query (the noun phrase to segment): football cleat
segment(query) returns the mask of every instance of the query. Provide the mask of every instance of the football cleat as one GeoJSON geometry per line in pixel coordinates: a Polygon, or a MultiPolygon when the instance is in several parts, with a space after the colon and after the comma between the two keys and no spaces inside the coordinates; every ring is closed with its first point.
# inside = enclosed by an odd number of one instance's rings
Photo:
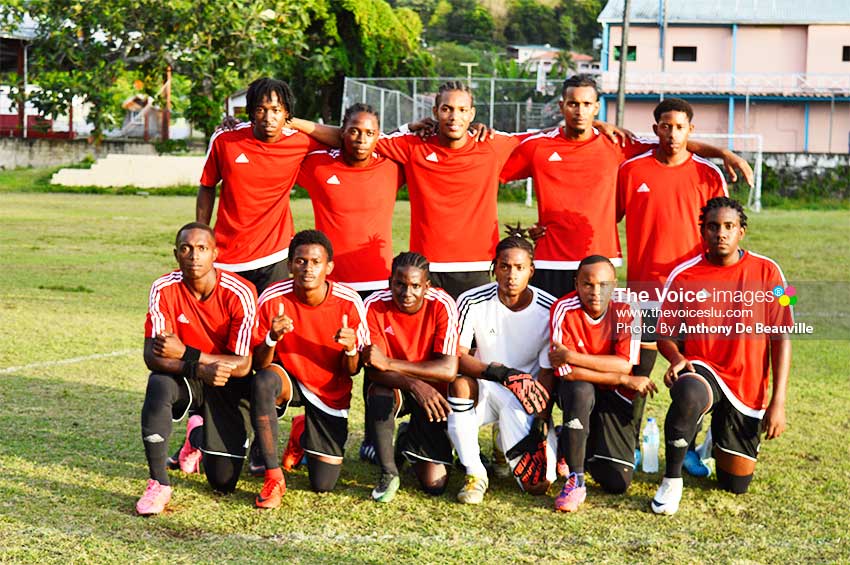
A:
{"type": "Polygon", "coordinates": [[[577,477],[576,473],[571,473],[567,479],[561,492],[555,500],[554,506],[556,511],[565,512],[575,512],[586,499],[586,486],[577,487],[577,477]]]}
{"type": "Polygon", "coordinates": [[[664,477],[654,497],[651,502],[651,508],[654,513],[659,514],[673,515],[677,512],[683,491],[683,482],[682,478],[670,478],[664,477]]]}
{"type": "Polygon", "coordinates": [[[170,501],[172,493],[172,487],[168,485],[162,485],[157,481],[153,479],[149,479],[144,493],[140,499],[136,502],[136,510],[139,515],[147,516],[161,513],[170,501]]]}
{"type": "Polygon", "coordinates": [[[258,442],[255,440],[250,446],[248,462],[248,470],[251,475],[255,477],[263,477],[266,470],[265,462],[262,455],[258,442]]]}
{"type": "Polygon", "coordinates": [[[688,450],[686,453],[683,465],[683,470],[692,476],[704,478],[709,476],[711,473],[710,467],[701,459],[696,451],[688,450]]]}
{"type": "Polygon", "coordinates": [[[400,479],[398,475],[387,473],[382,473],[378,484],[373,490],[371,494],[372,497],[376,502],[387,503],[391,502],[395,496],[400,486],[400,479]]]}
{"type": "Polygon", "coordinates": [[[193,447],[190,442],[189,438],[192,431],[196,428],[203,425],[203,417],[199,415],[193,415],[188,420],[186,432],[186,438],[183,445],[180,450],[178,456],[178,461],[180,469],[185,473],[200,473],[199,467],[202,456],[201,450],[193,447]]]}
{"type": "Polygon", "coordinates": [[[291,428],[290,434],[286,449],[283,455],[281,465],[285,471],[290,471],[299,466],[305,453],[301,445],[301,437],[305,428],[305,417],[303,414],[293,418],[291,428]]]}
{"type": "Polygon", "coordinates": [[[374,445],[369,441],[364,439],[360,446],[359,451],[359,456],[360,460],[372,464],[378,464],[377,455],[374,445]]]}
{"type": "Polygon", "coordinates": [[[278,479],[266,478],[263,486],[260,492],[255,499],[255,503],[256,507],[266,509],[278,508],[281,504],[282,498],[286,491],[285,478],[278,479]]]}
{"type": "Polygon", "coordinates": [[[569,467],[564,457],[562,457],[557,460],[556,468],[557,476],[565,478],[569,476],[570,472],[569,467]]]}
{"type": "Polygon", "coordinates": [[[486,476],[482,477],[471,475],[466,475],[465,483],[457,495],[458,501],[465,504],[481,504],[488,487],[488,479],[486,476]]]}

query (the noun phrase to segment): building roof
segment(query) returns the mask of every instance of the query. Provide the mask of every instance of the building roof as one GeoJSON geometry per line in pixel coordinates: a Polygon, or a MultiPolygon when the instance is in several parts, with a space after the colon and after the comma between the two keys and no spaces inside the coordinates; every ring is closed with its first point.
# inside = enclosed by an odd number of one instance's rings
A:
{"type": "MultiPolygon", "coordinates": [[[[815,24],[850,24],[850,0],[819,0],[801,3],[800,0],[713,0],[709,2],[686,0],[667,0],[667,24],[739,24],[762,25],[794,24],[798,25],[815,24]]],[[[659,12],[663,0],[631,0],[630,23],[647,23],[656,24],[660,21],[659,12]]],[[[600,23],[617,24],[622,22],[624,0],[609,0],[598,17],[600,23]]]]}
{"type": "Polygon", "coordinates": [[[0,38],[14,39],[27,41],[31,41],[36,36],[36,23],[28,14],[24,14],[22,22],[16,25],[12,23],[12,19],[8,19],[4,22],[0,21],[0,38]]]}

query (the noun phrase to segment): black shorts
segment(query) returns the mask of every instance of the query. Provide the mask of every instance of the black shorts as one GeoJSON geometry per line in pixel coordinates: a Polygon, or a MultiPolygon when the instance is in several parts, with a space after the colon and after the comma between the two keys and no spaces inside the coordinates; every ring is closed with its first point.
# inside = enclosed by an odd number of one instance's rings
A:
{"type": "MultiPolygon", "coordinates": [[[[711,428],[713,445],[723,451],[733,455],[756,461],[760,446],[760,437],[761,419],[745,414],[738,410],[726,396],[718,383],[720,378],[708,364],[700,361],[691,361],[696,373],[705,379],[712,391],[712,405],[708,412],[712,414],[711,428]]],[[[686,368],[678,374],[687,372],[686,368]]]]}
{"type": "Polygon", "coordinates": [[[237,274],[254,284],[258,295],[262,293],[264,289],[273,283],[290,278],[290,273],[288,267],[288,261],[285,259],[276,263],[255,269],[238,272],[237,274]]]}
{"type": "Polygon", "coordinates": [[[547,292],[552,295],[557,299],[562,297],[575,289],[575,280],[576,270],[561,270],[536,268],[529,284],[547,292]]]}
{"type": "Polygon", "coordinates": [[[402,444],[395,447],[400,450],[410,463],[427,462],[452,466],[452,445],[448,435],[446,422],[433,422],[429,421],[426,413],[411,393],[395,389],[398,406],[396,418],[406,415],[410,415],[409,423],[406,434],[401,437],[402,444]]]}
{"type": "Polygon", "coordinates": [[[456,300],[461,293],[476,287],[481,286],[490,282],[490,276],[488,271],[467,271],[463,272],[430,272],[432,287],[438,287],[443,289],[456,300]]]}
{"type": "Polygon", "coordinates": [[[247,452],[248,431],[250,424],[251,377],[229,379],[225,386],[217,387],[205,385],[199,378],[183,378],[188,387],[190,398],[188,407],[174,405],[172,416],[177,421],[190,412],[201,415],[204,420],[204,443],[201,449],[206,454],[245,459],[247,452]]]}
{"type": "Polygon", "coordinates": [[[634,405],[616,392],[616,391],[595,387],[596,394],[594,408],[590,417],[590,430],[586,450],[586,459],[588,463],[602,463],[621,464],[634,469],[634,453],[637,431],[640,421],[634,417],[634,405]]]}
{"type": "Polygon", "coordinates": [[[325,456],[338,459],[341,464],[344,456],[344,450],[348,435],[348,421],[347,417],[330,414],[312,403],[304,394],[301,384],[284,370],[284,374],[289,378],[292,395],[290,400],[287,404],[277,407],[278,418],[283,417],[289,406],[305,408],[305,427],[301,440],[301,446],[308,454],[325,456]]]}

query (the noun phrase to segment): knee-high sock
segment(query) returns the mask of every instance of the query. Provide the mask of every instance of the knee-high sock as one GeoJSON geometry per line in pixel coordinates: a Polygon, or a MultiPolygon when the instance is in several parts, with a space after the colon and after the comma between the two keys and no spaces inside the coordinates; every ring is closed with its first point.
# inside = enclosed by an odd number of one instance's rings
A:
{"type": "Polygon", "coordinates": [[[448,433],[460,460],[466,469],[466,474],[481,477],[487,477],[487,472],[481,461],[478,434],[479,429],[477,416],[474,406],[474,400],[456,397],[448,397],[447,399],[452,409],[448,416],[448,433]]]}
{"type": "Polygon", "coordinates": [[[166,462],[168,455],[168,442],[172,429],[172,409],[176,404],[188,402],[188,392],[182,382],[178,382],[173,376],[159,373],[151,373],[149,378],[141,415],[141,423],[142,437],[151,478],[164,485],[170,485],[167,473],[166,462]]]}
{"type": "Polygon", "coordinates": [[[274,371],[264,370],[256,374],[252,382],[251,418],[255,433],[255,443],[258,444],[267,470],[279,468],[280,462],[277,449],[278,445],[278,422],[275,401],[280,394],[282,389],[280,378],[274,371]]]}
{"type": "Polygon", "coordinates": [[[571,472],[583,474],[587,439],[589,435],[590,417],[595,401],[595,386],[591,383],[580,381],[562,381],[559,386],[559,393],[563,410],[563,424],[559,444],[559,455],[565,457],[571,472]]]}
{"type": "Polygon", "coordinates": [[[394,460],[393,437],[395,425],[395,409],[393,396],[371,395],[368,399],[366,410],[366,419],[370,432],[370,436],[375,447],[379,462],[383,472],[398,475],[398,469],[394,460]]]}
{"type": "Polygon", "coordinates": [[[711,399],[708,390],[702,381],[693,377],[682,377],[677,380],[671,389],[672,402],[668,409],[664,425],[666,462],[665,477],[672,478],[680,478],[683,464],[688,447],[695,435],[700,417],[711,399]]]}

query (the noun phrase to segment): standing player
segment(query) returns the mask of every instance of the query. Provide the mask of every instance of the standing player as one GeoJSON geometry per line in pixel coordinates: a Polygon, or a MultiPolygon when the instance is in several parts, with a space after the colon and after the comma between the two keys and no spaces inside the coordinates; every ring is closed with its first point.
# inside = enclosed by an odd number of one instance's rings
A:
{"type": "MultiPolygon", "coordinates": [[[[374,153],[380,133],[379,117],[371,106],[358,103],[346,109],[342,124],[342,150],[317,151],[310,154],[302,164],[297,183],[308,191],[314,211],[316,228],[328,235],[335,248],[334,269],[330,278],[357,290],[364,299],[373,291],[386,288],[390,273],[389,269],[392,258],[392,218],[397,190],[404,182],[403,172],[397,163],[374,153]]],[[[368,432],[360,448],[361,459],[375,462],[374,448],[368,432]]],[[[365,400],[368,381],[364,378],[363,395],[365,400]]]]}
{"type": "Polygon", "coordinates": [[[196,206],[196,220],[209,225],[216,197],[216,185],[221,181],[221,198],[214,227],[220,251],[217,267],[239,273],[254,284],[260,293],[272,282],[288,278],[286,262],[289,242],[294,232],[290,203],[290,194],[302,161],[308,152],[324,148],[308,136],[287,127],[293,110],[293,96],[289,86],[284,81],[261,77],[250,84],[246,95],[247,111],[252,121],[237,125],[233,131],[220,131],[212,136],[201,179],[196,206]]]}
{"type": "Polygon", "coordinates": [[[607,257],[592,254],[579,263],[576,278],[576,290],[560,299],[552,308],[551,333],[553,348],[550,359],[562,381],[559,385],[559,398],[563,412],[563,424],[559,442],[559,457],[564,457],[570,473],[560,494],[555,501],[555,510],[567,512],[576,511],[586,497],[584,473],[585,465],[605,491],[622,494],[629,486],[634,469],[635,425],[633,399],[638,395],[654,394],[656,387],[648,377],[631,375],[632,367],[638,361],[640,338],[640,318],[629,304],[610,300],[616,284],[616,270],[607,257]]]}
{"type": "Polygon", "coordinates": [[[180,420],[191,409],[197,411],[187,426],[187,438],[179,454],[179,466],[186,472],[197,472],[202,451],[206,477],[213,488],[226,493],[234,491],[245,454],[246,431],[245,404],[249,396],[248,382],[243,378],[250,372],[251,360],[250,342],[256,315],[256,295],[251,284],[238,276],[212,267],[217,255],[216,241],[211,227],[200,223],[185,224],[177,233],[174,254],[180,269],[158,278],[152,285],[145,328],[144,359],[150,371],[141,418],[143,441],[150,474],[145,492],[135,506],[140,515],[159,514],[170,501],[172,492],[166,469],[167,448],[173,420],[180,420]]]}
{"type": "Polygon", "coordinates": [[[653,513],[673,515],[678,509],[683,489],[681,470],[687,447],[704,415],[712,411],[711,427],[718,482],[722,488],[736,494],[745,493],[752,479],[760,444],[760,431],[769,440],[780,436],[786,428],[785,404],[791,359],[791,344],[786,331],[793,326],[792,308],[781,306],[771,290],[778,286],[784,289],[787,285],[779,266],[770,259],[739,248],[747,227],[747,218],[740,203],[724,196],[708,200],[700,216],[700,229],[706,251],[676,267],[667,279],[659,333],[658,350],[671,363],[664,377],[672,398],[665,420],[666,469],[663,480],[651,503],[653,513]],[[751,327],[745,334],[733,331],[737,324],[751,327]],[[772,395],[768,401],[769,375],[773,375],[772,395]]]}
{"type": "MultiPolygon", "coordinates": [[[[564,128],[550,130],[525,138],[501,172],[503,182],[533,176],[538,205],[538,222],[532,234],[536,241],[535,277],[531,280],[534,285],[558,297],[574,289],[575,271],[580,260],[591,254],[605,255],[616,266],[621,266],[622,259],[616,223],[616,187],[618,166],[627,159],[646,151],[654,146],[643,141],[620,146],[593,127],[593,121],[599,110],[598,89],[595,79],[589,75],[574,75],[563,82],[560,106],[564,119],[564,128]]],[[[706,157],[723,157],[734,179],[733,165],[742,170],[749,180],[752,174],[748,164],[731,152],[691,141],[688,146],[706,157]]]]}
{"type": "Polygon", "coordinates": [[[452,462],[452,447],[446,432],[446,421],[451,409],[446,399],[447,386],[457,376],[457,310],[453,299],[442,289],[432,288],[427,259],[418,253],[404,252],[395,257],[391,269],[390,289],[373,293],[366,301],[367,317],[372,344],[364,350],[363,359],[367,375],[371,382],[367,398],[366,415],[381,467],[379,483],[372,492],[372,499],[381,502],[391,501],[400,485],[399,473],[394,455],[393,442],[394,421],[399,416],[410,413],[410,421],[405,434],[399,434],[396,449],[411,461],[422,490],[431,495],[444,493],[448,478],[447,468],[452,462]]]}
{"type": "MultiPolygon", "coordinates": [[[[674,266],[701,252],[701,242],[697,220],[700,208],[711,198],[728,195],[725,179],[719,169],[710,161],[688,151],[688,139],[693,130],[693,109],[686,101],[676,98],[667,98],[655,107],[653,130],[660,140],[655,148],[627,161],[620,167],[617,188],[617,222],[626,216],[626,238],[628,253],[627,277],[629,290],[635,293],[647,293],[651,298],[641,304],[643,328],[654,328],[657,323],[657,310],[660,304],[660,291],[674,266]]],[[[649,376],[655,366],[657,333],[644,331],[642,338],[640,361],[634,370],[635,375],[649,376]]],[[[689,450],[686,459],[686,471],[699,476],[708,476],[710,470],[693,450],[689,450]]],[[[638,425],[642,417],[645,398],[638,398],[635,403],[638,425]]]]}
{"type": "Polygon", "coordinates": [[[548,357],[549,343],[548,319],[554,297],[528,284],[533,272],[533,246],[519,233],[505,238],[497,245],[493,266],[496,282],[472,289],[461,295],[458,305],[460,320],[460,376],[451,384],[448,400],[452,410],[448,417],[448,431],[461,462],[466,467],[466,482],[457,497],[461,503],[480,504],[488,487],[487,471],[481,462],[478,438],[480,426],[498,422],[501,452],[511,453],[514,446],[519,453],[509,461],[522,490],[534,494],[544,494],[555,477],[554,432],[550,433],[551,445],[547,444],[545,429],[548,425],[550,392],[554,385],[548,357]],[[474,355],[470,354],[473,338],[476,344],[474,355]]]}
{"type": "Polygon", "coordinates": [[[318,493],[334,489],[340,473],[348,430],[347,422],[352,386],[352,377],[359,370],[359,351],[369,340],[362,300],[353,289],[325,279],[333,270],[333,247],[323,232],[306,230],[296,234],[289,247],[289,263],[293,278],[270,285],[260,297],[258,320],[257,345],[254,351],[254,365],[258,370],[252,382],[252,419],[261,453],[265,463],[265,483],[255,502],[258,508],[274,508],[279,506],[286,487],[278,456],[278,417],[283,416],[289,406],[304,406],[303,433],[292,432],[289,449],[306,451],[309,478],[312,489],[318,493]]]}

